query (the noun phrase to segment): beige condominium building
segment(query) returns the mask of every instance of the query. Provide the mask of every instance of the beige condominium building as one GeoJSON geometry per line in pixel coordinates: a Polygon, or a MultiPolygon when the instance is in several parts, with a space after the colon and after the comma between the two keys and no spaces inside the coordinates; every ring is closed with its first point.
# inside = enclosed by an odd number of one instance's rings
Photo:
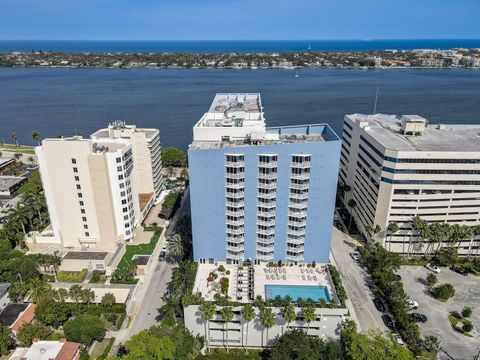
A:
{"type": "Polygon", "coordinates": [[[50,232],[36,238],[37,243],[59,244],[64,248],[84,250],[88,249],[109,252],[114,252],[120,244],[132,238],[135,228],[141,220],[137,180],[133,158],[133,147],[128,139],[113,139],[91,140],[76,136],[70,138],[46,139],[42,141],[42,146],[36,148],[37,157],[51,222],[50,232]]]}
{"type": "MultiPolygon", "coordinates": [[[[428,243],[419,237],[416,231],[412,230],[411,219],[417,215],[429,223],[445,223],[472,226],[480,224],[480,125],[454,125],[428,124],[428,120],[416,115],[397,116],[380,114],[372,115],[353,114],[345,116],[344,121],[340,171],[339,175],[340,183],[350,186],[351,190],[344,193],[345,205],[351,199],[355,200],[356,206],[350,209],[361,232],[368,238],[380,241],[388,250],[404,254],[423,253],[428,250],[428,243]],[[391,234],[387,229],[389,224],[395,222],[401,230],[391,234]],[[381,230],[378,234],[369,234],[369,225],[374,228],[377,224],[381,230]]],[[[478,240],[465,239],[454,245],[445,238],[437,246],[459,246],[459,254],[466,254],[480,245],[478,240]]]]}

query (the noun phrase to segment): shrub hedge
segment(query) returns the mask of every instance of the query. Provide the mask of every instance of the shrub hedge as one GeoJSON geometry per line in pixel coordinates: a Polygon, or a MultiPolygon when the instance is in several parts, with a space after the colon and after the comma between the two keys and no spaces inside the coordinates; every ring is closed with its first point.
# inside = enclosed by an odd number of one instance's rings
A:
{"type": "Polygon", "coordinates": [[[57,274],[57,280],[61,282],[68,282],[79,283],[83,282],[88,271],[86,268],[85,268],[80,271],[59,271],[57,274]]]}

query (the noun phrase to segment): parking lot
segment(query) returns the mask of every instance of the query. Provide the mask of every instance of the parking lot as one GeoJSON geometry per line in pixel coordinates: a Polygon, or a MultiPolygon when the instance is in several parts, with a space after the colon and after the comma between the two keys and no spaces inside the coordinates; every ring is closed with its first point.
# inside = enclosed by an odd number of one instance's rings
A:
{"type": "Polygon", "coordinates": [[[431,272],[425,268],[420,266],[403,266],[399,272],[402,277],[402,281],[406,292],[411,298],[418,302],[419,307],[416,311],[426,315],[429,320],[424,324],[418,323],[423,336],[433,335],[440,339],[441,343],[441,349],[447,353],[440,352],[439,359],[457,359],[462,360],[473,359],[480,350],[480,278],[473,275],[464,276],[456,273],[447,268],[442,268],[441,272],[438,276],[438,284],[449,283],[454,286],[456,293],[454,297],[445,303],[443,303],[435,299],[428,293],[422,280],[431,272]],[[453,330],[447,318],[451,311],[456,311],[460,312],[466,306],[472,307],[473,313],[470,319],[473,323],[474,329],[471,333],[472,337],[465,336],[453,330]]]}

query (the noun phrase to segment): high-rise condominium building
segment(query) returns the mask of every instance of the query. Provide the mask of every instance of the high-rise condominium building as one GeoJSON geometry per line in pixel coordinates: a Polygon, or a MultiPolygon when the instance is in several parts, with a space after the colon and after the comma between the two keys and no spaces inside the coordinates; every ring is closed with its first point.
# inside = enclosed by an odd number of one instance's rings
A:
{"type": "Polygon", "coordinates": [[[210,108],[193,128],[193,141],[188,150],[194,256],[197,261],[204,262],[219,260],[235,263],[245,259],[261,261],[307,261],[328,262],[341,141],[327,124],[301,125],[266,128],[260,94],[217,94],[210,108]]]}
{"type": "Polygon", "coordinates": [[[132,145],[133,155],[139,194],[151,194],[158,195],[161,191],[163,184],[161,155],[160,132],[158,129],[148,128],[139,128],[134,125],[127,125],[121,121],[116,121],[109,124],[108,128],[98,130],[90,136],[93,140],[112,139],[126,139],[130,141],[132,145]]]}
{"type": "MultiPolygon", "coordinates": [[[[471,226],[480,224],[480,125],[428,125],[427,120],[417,115],[406,115],[399,117],[392,115],[368,115],[354,114],[345,116],[343,130],[340,173],[340,183],[348,185],[352,190],[344,194],[345,203],[354,198],[356,205],[351,211],[358,226],[366,237],[381,241],[388,250],[401,253],[424,253],[428,247],[428,242],[421,239],[416,232],[412,230],[412,218],[417,215],[429,223],[445,223],[471,226]],[[392,233],[387,230],[390,223],[395,223],[400,227],[399,231],[392,233]],[[370,230],[378,224],[381,231],[377,234],[370,230]]],[[[465,254],[474,246],[479,246],[468,239],[458,239],[459,252],[465,254]]],[[[453,244],[445,236],[434,248],[453,244]]]]}
{"type": "Polygon", "coordinates": [[[69,138],[47,139],[42,141],[42,146],[35,148],[51,222],[52,232],[51,236],[41,236],[38,241],[59,244],[66,248],[83,249],[87,248],[111,252],[116,250],[118,243],[132,238],[136,226],[141,220],[137,180],[133,156],[133,147],[130,141],[125,139],[104,139],[98,140],[86,139],[77,136],[69,138]]]}

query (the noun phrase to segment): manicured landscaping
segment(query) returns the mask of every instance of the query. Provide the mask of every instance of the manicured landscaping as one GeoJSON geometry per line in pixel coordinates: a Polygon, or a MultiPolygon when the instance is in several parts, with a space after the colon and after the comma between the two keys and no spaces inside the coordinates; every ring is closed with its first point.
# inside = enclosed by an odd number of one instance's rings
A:
{"type": "Polygon", "coordinates": [[[449,299],[455,295],[455,290],[453,286],[451,284],[445,283],[432,288],[430,292],[434,298],[442,302],[446,302],[449,299]]]}
{"type": "Polygon", "coordinates": [[[86,268],[79,271],[59,271],[57,274],[57,281],[62,282],[68,282],[79,283],[83,282],[88,271],[86,268]]]}
{"type": "Polygon", "coordinates": [[[348,297],[345,289],[342,284],[342,282],[339,271],[338,271],[334,265],[329,264],[328,267],[329,272],[331,276],[337,295],[342,306],[345,306],[345,301],[348,297]]]}
{"type": "Polygon", "coordinates": [[[468,333],[473,330],[473,326],[472,322],[468,319],[464,318],[462,318],[462,316],[455,312],[452,312],[448,317],[450,323],[455,331],[467,336],[471,337],[472,336],[468,333]],[[461,328],[457,326],[460,321],[463,324],[461,328]]]}
{"type": "Polygon", "coordinates": [[[32,146],[28,146],[22,145],[18,146],[15,144],[1,144],[0,146],[0,150],[4,149],[8,151],[13,151],[18,153],[31,154],[35,154],[34,149],[32,146]]]}
{"type": "Polygon", "coordinates": [[[92,283],[105,283],[106,279],[105,273],[101,271],[97,270],[93,270],[92,275],[92,276],[89,282],[92,283]]]}
{"type": "Polygon", "coordinates": [[[150,242],[146,244],[132,245],[126,245],[126,251],[123,257],[119,263],[118,268],[127,268],[133,264],[133,257],[136,255],[151,255],[156,245],[163,230],[161,227],[151,228],[152,227],[144,229],[148,231],[153,231],[153,233],[150,242]]]}

